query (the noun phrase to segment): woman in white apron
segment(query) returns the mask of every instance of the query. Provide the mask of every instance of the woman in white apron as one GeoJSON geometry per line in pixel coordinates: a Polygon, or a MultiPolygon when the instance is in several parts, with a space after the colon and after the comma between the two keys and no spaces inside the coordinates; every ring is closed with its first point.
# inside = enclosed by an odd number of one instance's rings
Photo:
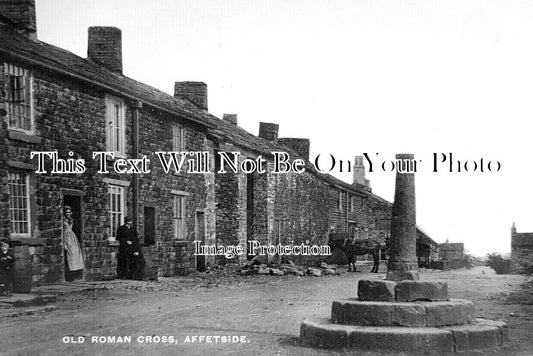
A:
{"type": "Polygon", "coordinates": [[[78,240],[75,234],[72,229],[73,225],[72,211],[69,206],[65,206],[64,210],[63,233],[63,242],[65,251],[65,255],[68,269],[67,279],[73,279],[75,275],[81,279],[81,272],[84,268],[84,265],[82,251],[78,240]]]}

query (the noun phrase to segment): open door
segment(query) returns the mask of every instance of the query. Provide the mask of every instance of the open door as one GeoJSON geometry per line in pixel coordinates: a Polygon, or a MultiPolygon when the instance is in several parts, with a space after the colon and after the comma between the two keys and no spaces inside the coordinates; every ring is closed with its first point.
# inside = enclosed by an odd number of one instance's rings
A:
{"type": "MultiPolygon", "coordinates": [[[[64,192],[63,196],[62,209],[62,222],[65,218],[65,207],[70,207],[72,214],[73,223],[72,226],[72,231],[75,235],[81,249],[83,252],[83,224],[82,201],[82,196],[77,194],[75,195],[65,194],[64,192]]],[[[71,281],[77,279],[83,279],[83,269],[74,271],[70,271],[65,251],[63,251],[64,277],[66,281],[71,281]]],[[[65,236],[65,231],[63,231],[63,240],[65,236]]],[[[63,230],[66,227],[62,226],[63,230]]]]}
{"type": "MultiPolygon", "coordinates": [[[[196,225],[195,229],[196,233],[196,240],[201,242],[201,246],[205,244],[205,216],[204,212],[198,211],[196,213],[196,225]]],[[[201,272],[205,271],[207,266],[206,263],[206,259],[205,255],[196,255],[196,265],[197,271],[201,272]]]]}

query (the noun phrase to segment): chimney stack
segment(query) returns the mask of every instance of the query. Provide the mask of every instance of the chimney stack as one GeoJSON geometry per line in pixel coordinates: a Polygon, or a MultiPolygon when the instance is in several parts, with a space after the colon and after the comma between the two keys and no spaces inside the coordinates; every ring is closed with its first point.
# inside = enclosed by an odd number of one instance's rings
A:
{"type": "Polygon", "coordinates": [[[363,156],[355,156],[355,158],[353,168],[353,185],[360,184],[358,185],[363,185],[368,187],[371,185],[370,184],[369,180],[365,178],[365,173],[364,160],[363,156]]]}
{"type": "Polygon", "coordinates": [[[185,81],[183,82],[175,82],[174,95],[175,98],[179,98],[186,99],[192,102],[197,105],[204,110],[208,110],[207,90],[207,86],[204,82],[185,81]]]}
{"type": "Polygon", "coordinates": [[[308,161],[309,159],[310,144],[310,140],[305,138],[279,138],[278,141],[279,144],[288,148],[297,153],[301,157],[308,161]]]}
{"type": "Polygon", "coordinates": [[[259,133],[259,137],[260,137],[269,141],[274,142],[276,143],[278,138],[279,125],[274,123],[270,123],[260,122],[259,133]]]}
{"type": "Polygon", "coordinates": [[[122,66],[122,47],[121,30],[115,27],[89,27],[88,32],[88,58],[106,67],[111,70],[122,74],[123,67],[122,66]]]}
{"type": "Polygon", "coordinates": [[[237,114],[223,114],[223,120],[224,120],[237,126],[238,124],[238,118],[237,114]]]}
{"type": "Polygon", "coordinates": [[[0,0],[0,14],[6,17],[13,22],[18,25],[18,27],[24,30],[31,38],[36,39],[36,23],[35,0],[0,0]]]}

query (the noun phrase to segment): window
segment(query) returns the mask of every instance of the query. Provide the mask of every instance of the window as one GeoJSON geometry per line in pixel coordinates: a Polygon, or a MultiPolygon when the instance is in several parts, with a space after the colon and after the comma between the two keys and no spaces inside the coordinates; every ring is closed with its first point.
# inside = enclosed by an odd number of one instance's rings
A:
{"type": "Polygon", "coordinates": [[[350,198],[350,211],[353,212],[355,211],[355,197],[353,196],[351,197],[350,198]]]}
{"type": "Polygon", "coordinates": [[[109,152],[114,152],[115,156],[124,157],[125,155],[125,106],[122,100],[108,96],[106,99],[106,150],[109,152]]]}
{"type": "Polygon", "coordinates": [[[8,173],[9,199],[9,213],[11,225],[11,232],[12,236],[26,237],[30,237],[30,223],[29,178],[29,174],[24,174],[8,173]]]}
{"type": "Polygon", "coordinates": [[[4,68],[7,78],[6,104],[8,123],[9,129],[21,131],[28,133],[33,133],[33,102],[32,93],[33,79],[29,70],[5,63],[4,68]]]}
{"type": "Polygon", "coordinates": [[[185,196],[175,195],[174,198],[174,207],[173,211],[174,215],[174,237],[178,239],[184,239],[185,235],[184,208],[185,210],[185,196]]]}
{"type": "Polygon", "coordinates": [[[109,192],[110,216],[110,223],[111,231],[110,235],[109,240],[112,241],[116,240],[116,233],[118,228],[122,223],[126,215],[125,192],[125,188],[121,186],[109,185],[108,192],[109,192]]]}
{"type": "Polygon", "coordinates": [[[184,151],[185,149],[185,131],[183,127],[183,126],[176,124],[172,126],[173,142],[173,150],[176,151],[184,151]]]}
{"type": "Polygon", "coordinates": [[[342,210],[342,198],[343,192],[339,190],[338,193],[338,208],[341,212],[342,210]]]}

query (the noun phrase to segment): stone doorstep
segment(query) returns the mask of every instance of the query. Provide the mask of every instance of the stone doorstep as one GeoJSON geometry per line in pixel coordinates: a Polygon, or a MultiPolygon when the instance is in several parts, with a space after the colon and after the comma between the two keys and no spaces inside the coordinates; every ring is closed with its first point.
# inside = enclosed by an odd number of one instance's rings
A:
{"type": "Polygon", "coordinates": [[[469,323],[473,320],[475,312],[473,302],[467,300],[453,299],[449,301],[437,302],[387,302],[361,301],[354,299],[344,300],[333,301],[332,306],[332,320],[334,323],[364,326],[393,326],[416,327],[435,326],[456,325],[469,323]]]}
{"type": "Polygon", "coordinates": [[[300,329],[300,341],[305,345],[322,348],[337,349],[348,348],[363,351],[390,352],[406,352],[410,354],[435,354],[439,355],[457,352],[496,349],[502,347],[507,337],[507,328],[505,323],[481,319],[475,319],[474,323],[460,326],[412,328],[408,327],[378,327],[335,324],[327,319],[307,319],[302,322],[300,329]]]}

